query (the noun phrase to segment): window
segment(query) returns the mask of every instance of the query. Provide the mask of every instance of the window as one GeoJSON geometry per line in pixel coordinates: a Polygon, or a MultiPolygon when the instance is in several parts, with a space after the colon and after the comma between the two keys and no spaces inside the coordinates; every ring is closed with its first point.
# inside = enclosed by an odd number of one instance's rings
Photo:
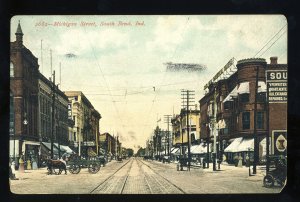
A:
{"type": "Polygon", "coordinates": [[[242,116],[242,120],[243,130],[250,129],[250,112],[243,112],[242,116]]]}
{"type": "Polygon", "coordinates": [[[233,102],[232,101],[228,101],[224,103],[224,108],[225,110],[229,110],[232,109],[233,102]]]}
{"type": "Polygon", "coordinates": [[[257,96],[257,102],[265,102],[266,100],[266,93],[264,92],[260,92],[262,93],[258,93],[257,96]]]}
{"type": "Polygon", "coordinates": [[[14,77],[14,65],[11,61],[10,64],[10,77],[14,77]]]}
{"type": "Polygon", "coordinates": [[[242,103],[249,102],[249,94],[247,93],[243,93],[245,94],[240,94],[240,100],[242,103]]]}
{"type": "Polygon", "coordinates": [[[263,129],[264,127],[264,112],[257,112],[257,120],[256,118],[257,122],[257,129],[263,129]]]}
{"type": "Polygon", "coordinates": [[[194,142],[195,140],[195,134],[193,132],[191,135],[191,142],[194,142]]]}

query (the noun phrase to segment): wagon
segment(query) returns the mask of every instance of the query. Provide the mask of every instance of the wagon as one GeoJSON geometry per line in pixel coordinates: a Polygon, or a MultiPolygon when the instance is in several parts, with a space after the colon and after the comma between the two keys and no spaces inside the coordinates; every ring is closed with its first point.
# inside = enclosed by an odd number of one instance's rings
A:
{"type": "Polygon", "coordinates": [[[182,172],[183,168],[184,167],[188,167],[188,158],[185,157],[181,157],[181,159],[180,157],[177,165],[177,171],[181,170],[182,172]]]}
{"type": "Polygon", "coordinates": [[[74,174],[78,174],[81,170],[81,168],[88,168],[88,172],[93,174],[97,173],[100,169],[101,165],[101,159],[97,157],[90,157],[86,159],[83,159],[79,157],[75,157],[77,158],[71,158],[67,163],[67,165],[69,169],[70,173],[74,174]]]}

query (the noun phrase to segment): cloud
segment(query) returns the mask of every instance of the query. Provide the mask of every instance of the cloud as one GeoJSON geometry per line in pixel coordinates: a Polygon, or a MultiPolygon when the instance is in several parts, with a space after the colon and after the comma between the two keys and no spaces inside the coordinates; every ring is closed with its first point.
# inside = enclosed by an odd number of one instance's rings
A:
{"type": "Polygon", "coordinates": [[[94,51],[97,55],[100,50],[102,55],[106,53],[102,50],[113,50],[117,52],[122,46],[127,46],[129,42],[129,37],[127,33],[114,29],[97,30],[93,30],[85,31],[82,27],[81,29],[77,28],[78,29],[70,29],[64,32],[60,35],[58,40],[61,43],[55,43],[53,49],[59,54],[65,54],[70,52],[74,53],[78,55],[83,55],[91,53],[94,51]],[[68,43],[64,42],[68,41],[68,43]]]}
{"type": "Polygon", "coordinates": [[[133,131],[128,131],[128,134],[131,140],[136,140],[136,136],[134,135],[137,134],[133,131]]]}

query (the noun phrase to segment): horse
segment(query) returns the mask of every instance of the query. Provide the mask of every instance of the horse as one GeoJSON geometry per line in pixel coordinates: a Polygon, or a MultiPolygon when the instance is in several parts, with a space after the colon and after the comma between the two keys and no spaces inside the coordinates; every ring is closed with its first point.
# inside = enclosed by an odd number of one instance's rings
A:
{"type": "Polygon", "coordinates": [[[53,169],[59,169],[59,172],[56,174],[60,174],[62,171],[63,170],[64,170],[66,175],[67,173],[66,164],[63,162],[59,160],[55,160],[49,159],[47,161],[47,167],[49,174],[53,174],[53,169]]]}

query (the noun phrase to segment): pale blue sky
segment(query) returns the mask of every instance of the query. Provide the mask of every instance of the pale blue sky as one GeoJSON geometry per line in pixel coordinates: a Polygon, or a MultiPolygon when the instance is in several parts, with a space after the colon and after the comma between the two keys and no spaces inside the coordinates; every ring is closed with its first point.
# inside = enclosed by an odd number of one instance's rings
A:
{"type": "MultiPolygon", "coordinates": [[[[276,33],[280,31],[257,56],[265,58],[269,64],[270,56],[279,56],[278,63],[287,63],[287,22],[285,17],[281,15],[217,15],[203,16],[195,15],[185,16],[180,16],[14,16],[11,21],[11,41],[14,41],[18,20],[20,20],[24,36],[24,44],[38,59],[41,71],[48,79],[50,75],[50,49],[52,49],[53,68],[56,72],[56,80],[59,81],[59,61],[62,66],[62,90],[81,90],[85,94],[102,116],[100,123],[101,133],[108,132],[120,135],[125,147],[144,146],[146,139],[150,137],[155,126],[157,117],[162,118],[164,114],[173,114],[173,107],[176,114],[180,112],[180,88],[196,90],[195,98],[196,102],[203,97],[203,87],[233,56],[238,60],[254,57],[258,52],[276,33]],[[207,69],[200,73],[165,73],[165,62],[196,63],[207,65],[207,69]],[[75,22],[78,26],[35,26],[40,22],[48,23],[61,22],[75,22]],[[80,26],[81,21],[97,23],[95,27],[84,27],[80,26]],[[119,21],[126,22],[131,22],[132,26],[117,26],[119,21]],[[116,26],[99,26],[103,22],[107,23],[114,22],[116,26]],[[69,53],[75,54],[77,58],[68,58],[63,55],[69,53]],[[136,21],[144,22],[144,26],[135,26],[136,21]],[[41,39],[43,41],[42,62],[41,57],[41,39]],[[268,48],[274,42],[273,47],[268,48]],[[157,87],[155,92],[153,86],[157,87]]],[[[161,121],[159,125],[166,130],[167,125],[161,121]]]]}

